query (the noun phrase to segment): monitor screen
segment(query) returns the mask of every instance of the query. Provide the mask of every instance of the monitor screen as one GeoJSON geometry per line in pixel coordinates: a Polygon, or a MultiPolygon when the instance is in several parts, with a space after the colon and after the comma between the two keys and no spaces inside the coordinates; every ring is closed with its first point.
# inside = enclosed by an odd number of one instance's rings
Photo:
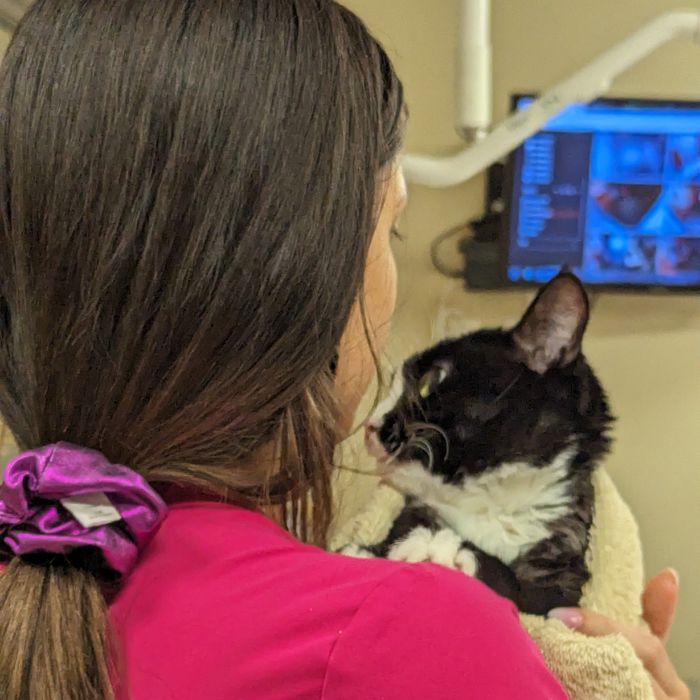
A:
{"type": "MultiPolygon", "coordinates": [[[[700,103],[605,99],[568,108],[513,153],[510,160],[511,176],[507,214],[508,229],[505,271],[507,279],[514,283],[545,282],[566,266],[588,284],[678,287],[700,287],[700,103]]],[[[522,96],[515,99],[516,109],[523,109],[535,98],[522,96]]]]}

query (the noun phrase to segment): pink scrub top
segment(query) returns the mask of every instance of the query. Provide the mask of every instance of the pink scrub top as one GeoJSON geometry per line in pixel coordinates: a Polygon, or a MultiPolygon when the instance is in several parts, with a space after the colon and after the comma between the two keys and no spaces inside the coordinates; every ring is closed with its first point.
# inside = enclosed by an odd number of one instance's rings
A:
{"type": "Polygon", "coordinates": [[[117,688],[118,700],[437,700],[441,699],[532,700],[562,699],[567,696],[546,667],[539,651],[521,627],[515,607],[472,578],[435,565],[348,558],[302,544],[265,516],[222,503],[196,501],[174,503],[163,525],[110,606],[110,617],[120,643],[123,668],[117,688]]]}

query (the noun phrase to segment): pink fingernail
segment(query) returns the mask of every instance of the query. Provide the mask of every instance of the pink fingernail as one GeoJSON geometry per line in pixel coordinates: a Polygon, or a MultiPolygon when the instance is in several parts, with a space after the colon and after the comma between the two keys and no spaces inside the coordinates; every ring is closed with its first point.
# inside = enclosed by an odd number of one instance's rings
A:
{"type": "Polygon", "coordinates": [[[667,571],[671,574],[675,581],[677,588],[680,584],[680,580],[678,572],[673,568],[668,568],[667,571]]]}
{"type": "Polygon", "coordinates": [[[551,610],[550,610],[547,616],[551,619],[556,619],[562,622],[568,627],[572,629],[577,629],[583,625],[583,615],[577,608],[556,608],[551,610]]]}

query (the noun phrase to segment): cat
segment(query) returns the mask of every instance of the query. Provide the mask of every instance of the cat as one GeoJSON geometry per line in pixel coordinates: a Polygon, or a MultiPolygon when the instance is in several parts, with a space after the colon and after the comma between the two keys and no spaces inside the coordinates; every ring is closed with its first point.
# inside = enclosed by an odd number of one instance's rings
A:
{"type": "Polygon", "coordinates": [[[430,561],[461,569],[513,601],[522,612],[545,615],[551,608],[577,606],[589,575],[585,559],[594,512],[593,471],[610,449],[609,430],[613,421],[605,392],[582,353],[581,344],[589,317],[589,302],[583,286],[575,276],[563,272],[541,290],[516,327],[510,330],[483,330],[440,343],[407,360],[394,377],[390,394],[365,425],[367,449],[376,457],[383,480],[407,496],[405,505],[385,540],[370,548],[351,546],[341,551],[356,556],[373,556],[406,561],[430,561]]]}

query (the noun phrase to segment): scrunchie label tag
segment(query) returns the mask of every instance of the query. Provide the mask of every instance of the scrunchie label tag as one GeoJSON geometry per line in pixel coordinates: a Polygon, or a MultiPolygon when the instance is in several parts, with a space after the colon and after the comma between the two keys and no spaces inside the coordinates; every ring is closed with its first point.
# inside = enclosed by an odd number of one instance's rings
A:
{"type": "Polygon", "coordinates": [[[61,503],[82,526],[86,528],[98,527],[116,522],[122,518],[119,512],[113,505],[105,493],[101,492],[96,492],[87,494],[60,499],[61,503]]]}

